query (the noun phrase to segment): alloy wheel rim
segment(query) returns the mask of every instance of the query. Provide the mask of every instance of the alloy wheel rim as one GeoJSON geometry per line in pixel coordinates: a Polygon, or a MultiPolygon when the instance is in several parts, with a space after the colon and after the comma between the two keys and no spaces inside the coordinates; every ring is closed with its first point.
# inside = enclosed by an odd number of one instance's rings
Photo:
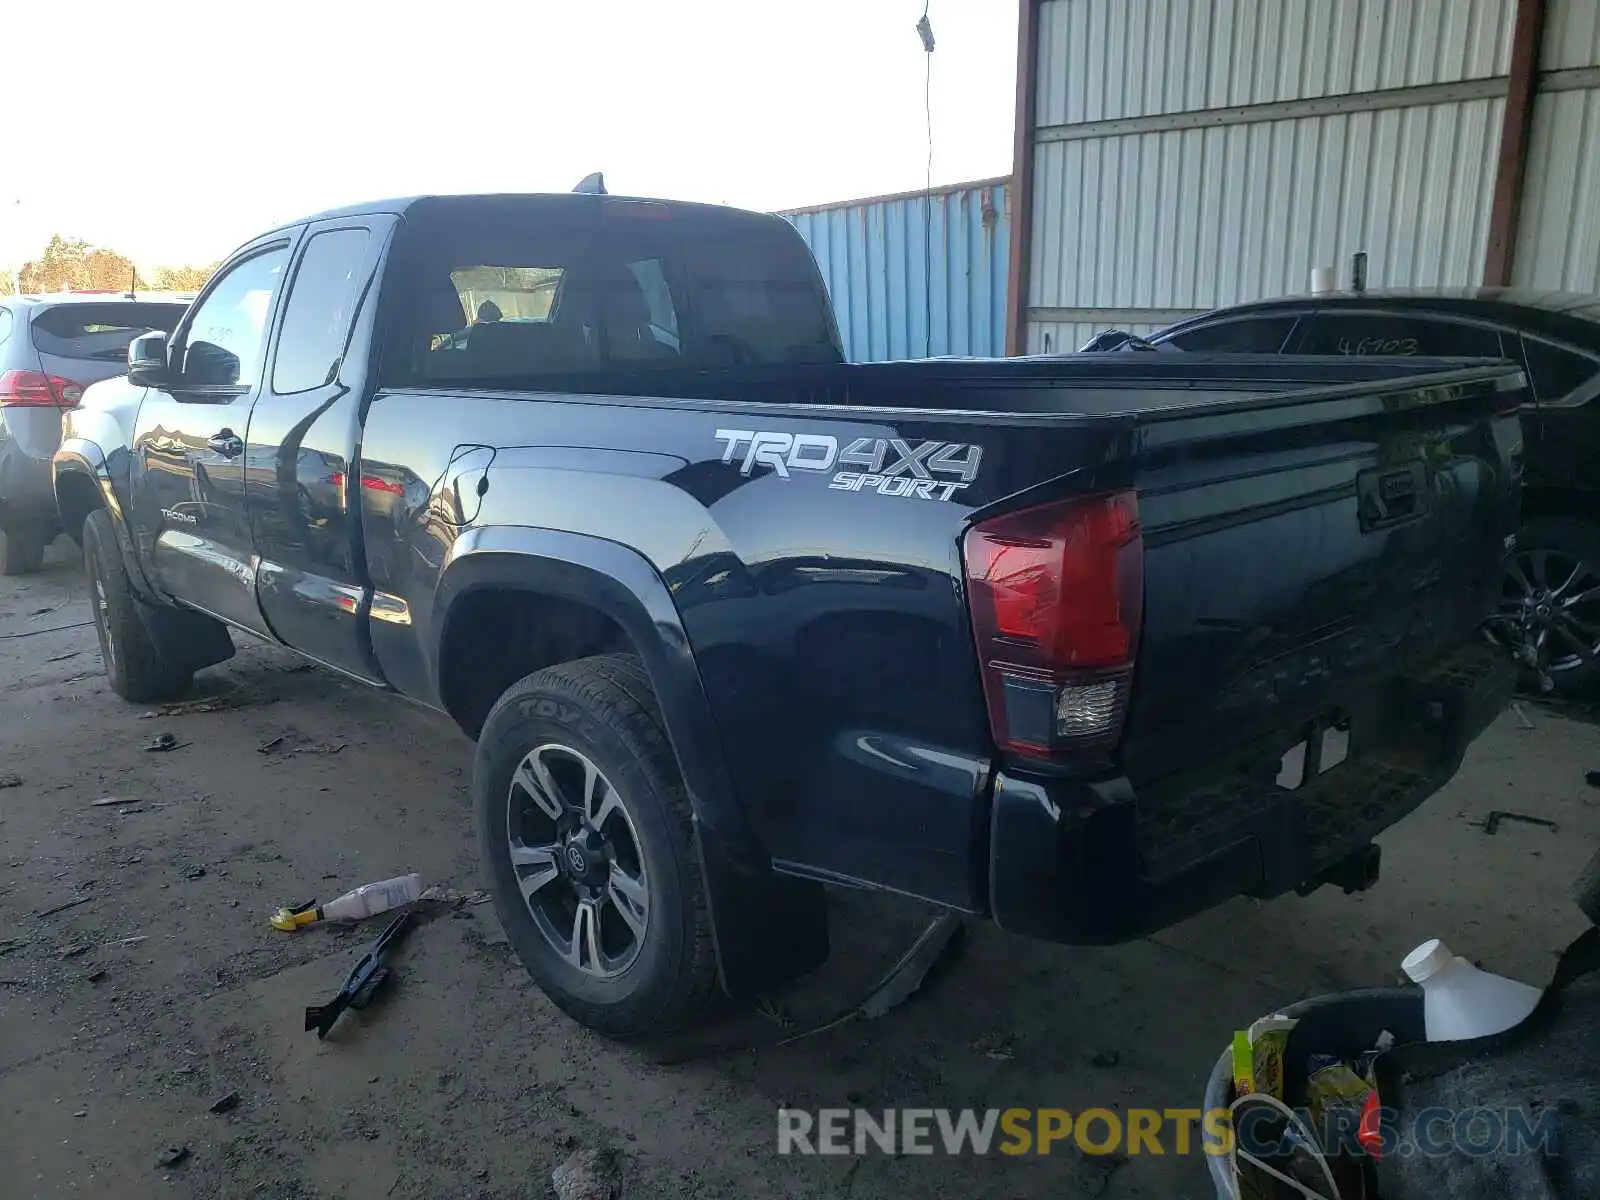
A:
{"type": "Polygon", "coordinates": [[[637,830],[620,793],[588,757],[572,747],[546,742],[525,755],[513,773],[507,796],[507,843],[519,893],[542,936],[565,962],[588,976],[604,979],[622,975],[636,962],[649,927],[652,901],[637,830]]]}
{"type": "Polygon", "coordinates": [[[1501,621],[1508,628],[1521,660],[1548,676],[1578,670],[1600,659],[1600,566],[1578,556],[1553,550],[1531,548],[1518,551],[1507,560],[1500,606],[1501,621]]]}
{"type": "Polygon", "coordinates": [[[115,667],[116,651],[109,616],[109,601],[104,582],[96,576],[94,583],[96,604],[95,613],[97,621],[97,627],[108,669],[115,667]]]}

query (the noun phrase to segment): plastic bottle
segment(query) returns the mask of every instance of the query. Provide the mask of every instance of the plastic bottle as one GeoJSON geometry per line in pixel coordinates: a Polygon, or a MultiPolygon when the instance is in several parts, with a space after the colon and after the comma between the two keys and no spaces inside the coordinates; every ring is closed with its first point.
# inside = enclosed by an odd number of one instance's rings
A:
{"type": "Polygon", "coordinates": [[[1438,939],[1429,939],[1406,956],[1402,964],[1405,974],[1424,989],[1424,1010],[1426,1037],[1429,1042],[1464,1040],[1492,1035],[1519,1025],[1534,1009],[1542,996],[1541,989],[1481,970],[1464,958],[1456,955],[1438,939]]]}
{"type": "Polygon", "coordinates": [[[410,902],[418,898],[423,890],[420,874],[413,873],[407,875],[363,885],[320,906],[323,920],[359,920],[410,902]]]}

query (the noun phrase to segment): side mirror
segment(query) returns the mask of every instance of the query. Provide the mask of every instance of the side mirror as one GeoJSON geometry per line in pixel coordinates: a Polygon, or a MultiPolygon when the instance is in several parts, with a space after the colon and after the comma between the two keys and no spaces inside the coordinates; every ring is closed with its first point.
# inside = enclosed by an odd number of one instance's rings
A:
{"type": "Polygon", "coordinates": [[[159,331],[153,331],[134,338],[128,346],[128,381],[135,386],[164,388],[168,382],[167,333],[159,331]]]}
{"type": "Polygon", "coordinates": [[[186,386],[233,385],[238,384],[241,374],[241,363],[237,356],[220,346],[204,341],[189,342],[185,351],[181,382],[186,386]]]}

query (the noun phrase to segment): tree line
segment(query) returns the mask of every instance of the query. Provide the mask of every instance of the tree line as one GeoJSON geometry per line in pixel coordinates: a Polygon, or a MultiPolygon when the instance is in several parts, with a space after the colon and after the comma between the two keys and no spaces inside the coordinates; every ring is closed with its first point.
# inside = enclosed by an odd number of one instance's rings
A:
{"type": "Polygon", "coordinates": [[[8,272],[0,276],[0,294],[11,294],[18,284],[24,294],[97,290],[123,292],[130,290],[195,291],[203,285],[219,264],[158,266],[148,275],[138,273],[132,262],[118,252],[57,234],[52,236],[40,257],[23,263],[15,278],[8,272]]]}

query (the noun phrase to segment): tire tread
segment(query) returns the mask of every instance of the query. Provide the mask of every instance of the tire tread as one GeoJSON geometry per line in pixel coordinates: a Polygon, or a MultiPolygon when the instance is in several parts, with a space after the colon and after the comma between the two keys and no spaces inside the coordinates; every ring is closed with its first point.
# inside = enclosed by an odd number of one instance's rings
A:
{"type": "Polygon", "coordinates": [[[173,699],[189,689],[194,673],[162,655],[140,617],[127,573],[116,549],[116,536],[108,511],[98,508],[85,519],[83,540],[86,568],[92,586],[97,578],[106,588],[107,619],[121,655],[121,671],[113,672],[109,661],[105,666],[114,691],[125,700],[138,703],[150,703],[173,699]]]}

